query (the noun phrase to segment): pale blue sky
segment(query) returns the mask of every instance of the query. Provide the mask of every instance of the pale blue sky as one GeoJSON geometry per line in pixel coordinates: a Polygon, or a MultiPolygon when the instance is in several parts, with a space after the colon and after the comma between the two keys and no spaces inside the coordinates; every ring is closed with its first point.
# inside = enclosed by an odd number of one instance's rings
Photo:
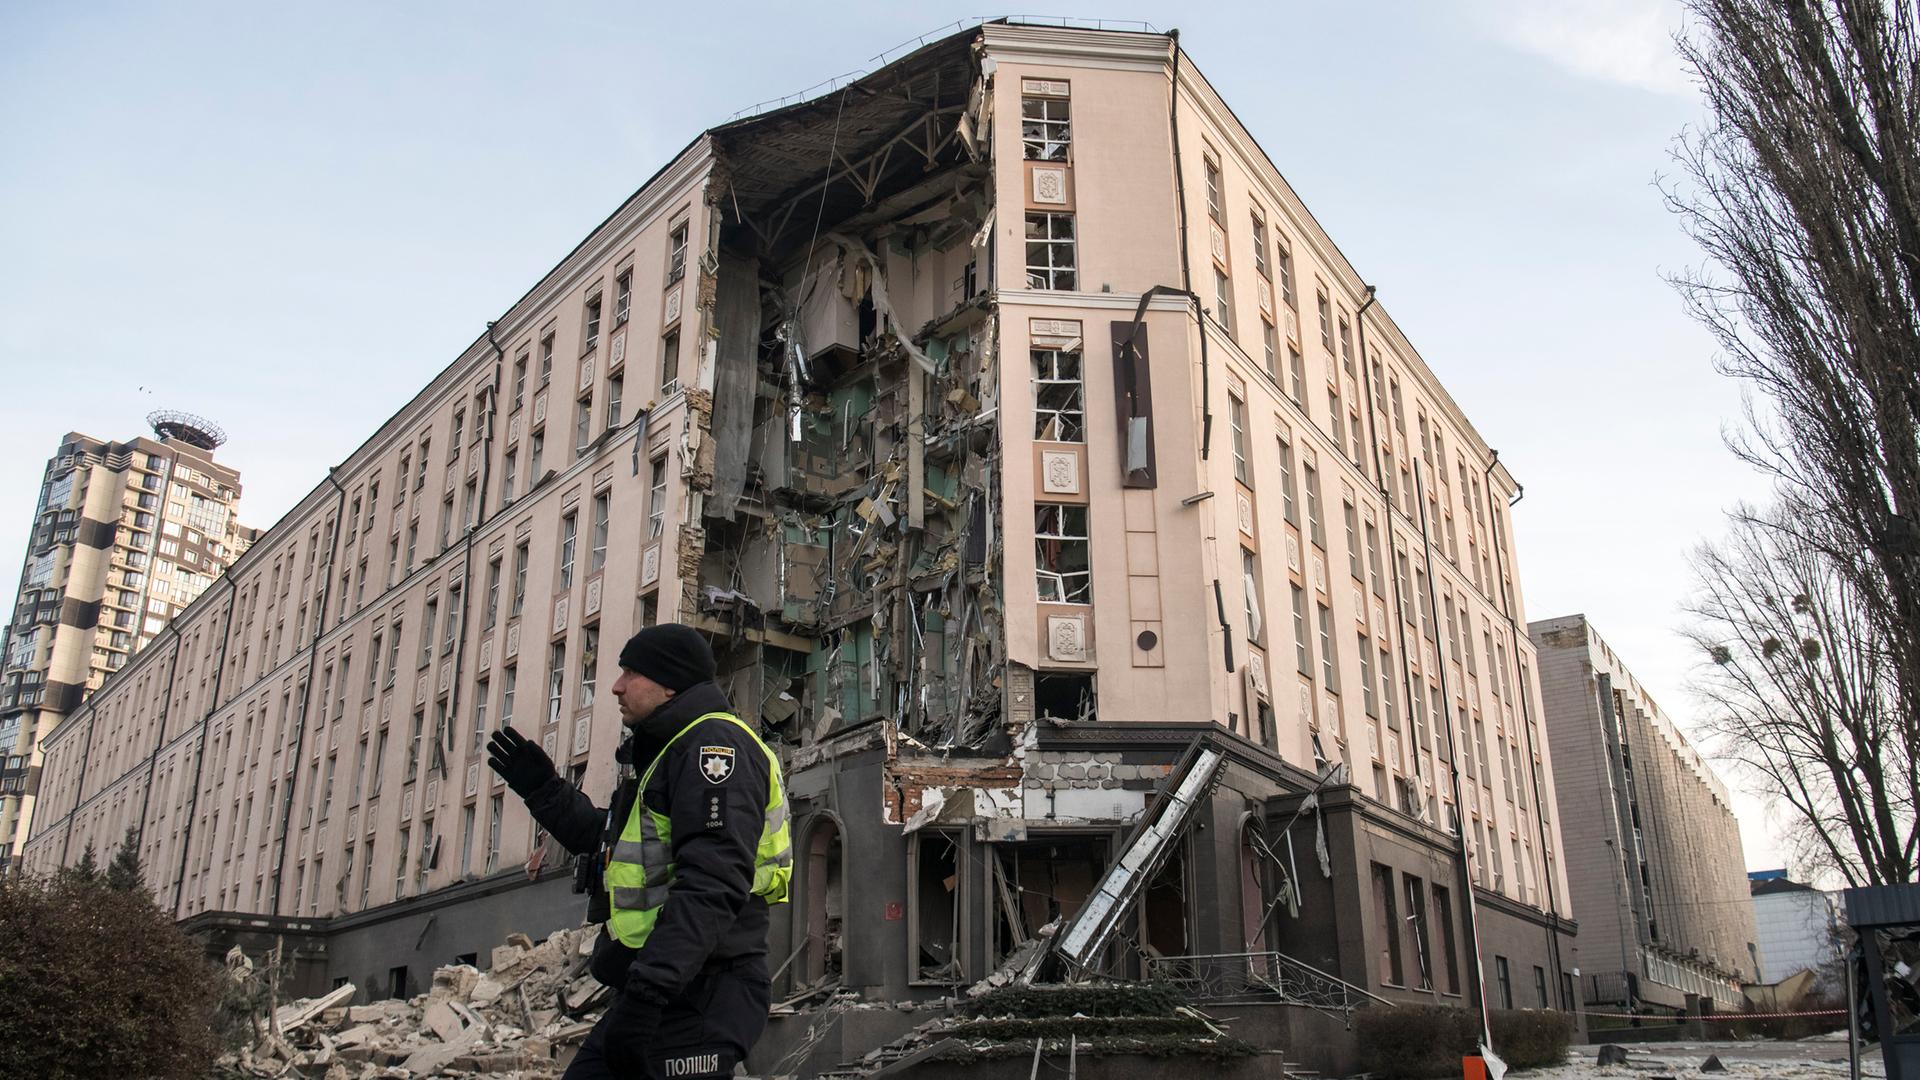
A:
{"type": "MultiPolygon", "coordinates": [[[[220,458],[243,471],[243,520],[269,525],[678,149],[737,110],[873,64],[873,58],[966,12],[910,3],[628,5],[581,0],[556,11],[499,2],[317,5],[40,3],[0,6],[0,401],[0,557],[11,581],[43,462],[66,430],[124,439],[158,406],[203,412],[232,435],[220,458]]],[[[1721,509],[1764,488],[1723,449],[1720,429],[1738,416],[1738,389],[1710,369],[1713,348],[1660,276],[1699,261],[1653,186],[1673,138],[1701,112],[1667,42],[1680,14],[1665,0],[1465,0],[1455,3],[1149,5],[1051,3],[1045,14],[1145,19],[1181,40],[1527,489],[1515,515],[1522,587],[1533,618],[1583,611],[1673,715],[1691,716],[1679,606],[1688,586],[1684,553],[1720,527],[1721,509]]],[[[1757,805],[1742,806],[1749,865],[1779,865],[1757,805]]]]}

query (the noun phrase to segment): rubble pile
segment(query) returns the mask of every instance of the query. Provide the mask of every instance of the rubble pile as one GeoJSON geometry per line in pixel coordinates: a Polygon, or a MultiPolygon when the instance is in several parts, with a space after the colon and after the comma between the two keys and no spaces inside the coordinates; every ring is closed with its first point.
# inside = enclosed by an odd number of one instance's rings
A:
{"type": "Polygon", "coordinates": [[[1206,1015],[1186,1005],[1174,991],[1148,984],[1010,987],[993,990],[956,1005],[955,1013],[924,1023],[896,1041],[873,1050],[858,1062],[849,1062],[821,1074],[825,1080],[864,1080],[938,1062],[961,1066],[1008,1058],[1033,1058],[1037,1063],[1043,1055],[1065,1056],[1071,1060],[1128,1055],[1210,1061],[1217,1064],[1259,1057],[1263,1051],[1230,1035],[1206,1015]]]}
{"type": "Polygon", "coordinates": [[[323,1080],[399,1080],[430,1076],[517,1078],[523,1080],[557,1076],[596,1021],[609,995],[587,972],[594,937],[590,928],[558,932],[539,944],[518,933],[493,950],[487,971],[463,964],[436,969],[429,992],[407,1000],[393,999],[351,1006],[357,988],[348,983],[320,998],[300,1000],[276,1010],[269,1025],[263,1017],[254,1043],[220,1060],[222,1074],[243,1077],[299,1076],[323,1080]]]}

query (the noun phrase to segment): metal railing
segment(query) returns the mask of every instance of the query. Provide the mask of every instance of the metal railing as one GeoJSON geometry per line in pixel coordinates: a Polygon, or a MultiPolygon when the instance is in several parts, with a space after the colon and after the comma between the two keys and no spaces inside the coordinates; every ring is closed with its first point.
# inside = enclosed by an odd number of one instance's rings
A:
{"type": "Polygon", "coordinates": [[[1394,1003],[1288,955],[1276,951],[1144,958],[1146,978],[1165,983],[1200,1001],[1223,1002],[1276,1001],[1311,1008],[1346,1021],[1354,1009],[1371,1004],[1390,1006],[1394,1003]]]}

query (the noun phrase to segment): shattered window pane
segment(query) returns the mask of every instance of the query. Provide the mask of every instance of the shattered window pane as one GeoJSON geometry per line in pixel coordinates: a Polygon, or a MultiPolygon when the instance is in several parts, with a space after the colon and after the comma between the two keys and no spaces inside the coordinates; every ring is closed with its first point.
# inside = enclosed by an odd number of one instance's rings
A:
{"type": "Polygon", "coordinates": [[[1039,212],[1026,214],[1027,282],[1031,289],[1074,290],[1077,286],[1074,222],[1072,214],[1039,212]]]}
{"type": "Polygon", "coordinates": [[[1027,160],[1066,161],[1071,141],[1069,103],[1066,99],[1026,96],[1022,102],[1022,132],[1024,156],[1027,160]]]}
{"type": "Polygon", "coordinates": [[[1084,410],[1080,352],[1035,348],[1031,353],[1033,365],[1034,404],[1036,421],[1035,438],[1040,440],[1070,442],[1084,442],[1084,410]]]}
{"type": "Polygon", "coordinates": [[[1087,511],[1085,506],[1059,505],[1037,505],[1036,510],[1036,566],[1038,599],[1042,602],[1069,603],[1091,603],[1087,511]]]}

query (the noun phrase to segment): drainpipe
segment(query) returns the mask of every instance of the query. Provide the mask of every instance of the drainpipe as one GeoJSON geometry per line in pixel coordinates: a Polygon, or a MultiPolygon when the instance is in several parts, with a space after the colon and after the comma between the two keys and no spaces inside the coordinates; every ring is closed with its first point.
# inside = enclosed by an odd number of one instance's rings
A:
{"type": "MultiPolygon", "coordinates": [[[[1181,287],[1178,291],[1185,294],[1192,303],[1199,330],[1202,383],[1202,419],[1201,460],[1209,460],[1212,420],[1210,389],[1210,368],[1201,302],[1192,289],[1188,238],[1189,232],[1178,120],[1178,83],[1182,51],[1178,43],[1178,29],[1167,34],[1172,46],[1173,58],[1169,110],[1180,255],[1181,287]]],[[[1157,286],[1145,293],[1129,339],[1129,347],[1139,328],[1148,298],[1156,293],[1177,291],[1165,286],[1157,286]]]]}
{"type": "Polygon", "coordinates": [[[139,820],[136,830],[135,848],[137,852],[143,841],[158,758],[165,742],[166,726],[170,713],[179,657],[185,646],[180,639],[175,620],[170,620],[162,632],[172,632],[174,639],[174,651],[169,662],[169,672],[160,712],[153,749],[150,755],[139,820]]]}
{"type": "Polygon", "coordinates": [[[326,480],[336,491],[336,506],[332,541],[322,585],[315,629],[309,643],[306,664],[307,688],[301,699],[295,745],[287,763],[287,771],[292,774],[285,785],[279,835],[279,849],[275,862],[277,870],[273,876],[268,915],[280,915],[281,885],[286,875],[287,842],[298,777],[298,766],[304,747],[312,698],[318,689],[315,664],[331,597],[333,570],[338,561],[341,539],[345,531],[344,515],[346,492],[335,476],[339,467],[329,468],[326,480]]]}
{"type": "MultiPolygon", "coordinates": [[[[1477,926],[1477,913],[1473,881],[1465,837],[1465,810],[1460,778],[1460,750],[1455,736],[1453,716],[1449,714],[1441,718],[1446,727],[1460,877],[1465,903],[1463,908],[1473,959],[1473,990],[1482,1025],[1482,1045],[1491,1049],[1490,1024],[1484,989],[1484,971],[1477,926]]],[[[1434,573],[1430,527],[1426,512],[1424,463],[1416,459],[1414,465],[1417,501],[1420,507],[1420,524],[1430,610],[1438,612],[1438,599],[1434,592],[1434,573]]],[[[1436,648],[1436,665],[1439,674],[1443,699],[1450,704],[1452,697],[1448,683],[1445,649],[1436,648]]]]}
{"type": "MultiPolygon", "coordinates": [[[[1489,521],[1495,553],[1496,571],[1499,575],[1502,611],[1514,640],[1513,671],[1506,673],[1510,679],[1518,673],[1521,633],[1515,614],[1505,566],[1505,540],[1500,529],[1498,514],[1492,514],[1489,521]]],[[[1522,685],[1520,694],[1528,758],[1529,783],[1533,791],[1536,829],[1543,859],[1549,848],[1543,812],[1545,805],[1539,779],[1539,769],[1532,760],[1536,749],[1534,742],[1533,719],[1526,687],[1522,685]]],[[[1555,973],[1557,994],[1564,976],[1564,964],[1560,949],[1559,918],[1552,872],[1545,872],[1550,957],[1555,973]]],[[[1490,459],[1483,476],[1487,499],[1491,503],[1491,473],[1499,464],[1499,451],[1490,449],[1490,459]]],[[[1511,508],[1524,497],[1524,488],[1516,483],[1516,491],[1507,504],[1511,508]]]]}
{"type": "Polygon", "coordinates": [[[460,630],[455,649],[448,710],[449,722],[458,717],[465,651],[470,629],[470,612],[473,602],[471,584],[473,576],[472,551],[480,524],[486,520],[486,502],[491,469],[491,457],[499,391],[503,376],[504,352],[495,337],[496,321],[488,321],[487,326],[487,342],[495,351],[496,363],[493,382],[488,390],[479,480],[472,521],[464,526],[464,536],[460,622],[460,630]]]}
{"type": "Polygon", "coordinates": [[[212,716],[219,710],[221,703],[220,694],[226,667],[233,612],[237,605],[237,580],[231,572],[220,575],[230,591],[224,615],[219,661],[215,670],[210,702],[201,720],[196,753],[195,778],[187,809],[171,907],[174,918],[179,919],[184,887],[184,880],[190,855],[194,823],[203,776],[208,732],[212,716]]]}

